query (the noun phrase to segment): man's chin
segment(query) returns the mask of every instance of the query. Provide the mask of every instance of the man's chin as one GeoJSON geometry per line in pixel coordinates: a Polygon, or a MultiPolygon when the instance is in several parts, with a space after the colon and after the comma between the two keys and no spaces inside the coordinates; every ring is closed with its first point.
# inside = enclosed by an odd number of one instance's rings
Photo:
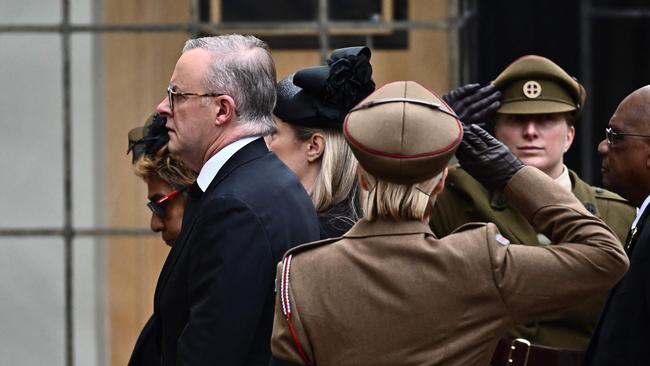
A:
{"type": "Polygon", "coordinates": [[[613,192],[614,188],[610,182],[611,182],[607,175],[603,174],[602,177],[602,184],[605,189],[612,190],[613,192]]]}

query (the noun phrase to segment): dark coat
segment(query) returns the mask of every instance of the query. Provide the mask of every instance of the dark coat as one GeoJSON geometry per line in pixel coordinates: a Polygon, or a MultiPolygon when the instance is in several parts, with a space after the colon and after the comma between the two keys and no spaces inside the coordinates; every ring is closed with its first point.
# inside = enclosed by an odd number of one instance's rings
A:
{"type": "Polygon", "coordinates": [[[160,365],[160,357],[156,347],[155,338],[155,323],[153,315],[152,315],[144,326],[136,342],[128,364],[130,366],[151,366],[160,365]]]}
{"type": "Polygon", "coordinates": [[[646,208],[642,218],[637,224],[638,231],[636,237],[632,239],[628,254],[630,258],[630,268],[623,278],[611,292],[608,298],[600,320],[588,349],[586,359],[584,364],[588,366],[621,365],[631,366],[638,365],[650,365],[650,224],[647,219],[650,209],[646,208]]]}
{"type": "Polygon", "coordinates": [[[318,218],[320,226],[320,239],[332,238],[341,236],[351,228],[357,220],[350,207],[349,201],[345,200],[337,205],[331,207],[326,211],[322,213],[319,213],[318,218]]]}
{"type": "Polygon", "coordinates": [[[270,340],[273,316],[275,267],[285,251],[295,245],[319,239],[319,225],[313,205],[298,179],[266,147],[261,138],[248,144],[232,156],[220,170],[204,194],[195,183],[189,191],[182,229],[164,264],[156,288],[154,299],[154,316],[157,347],[162,365],[266,365],[270,358],[270,340]]]}

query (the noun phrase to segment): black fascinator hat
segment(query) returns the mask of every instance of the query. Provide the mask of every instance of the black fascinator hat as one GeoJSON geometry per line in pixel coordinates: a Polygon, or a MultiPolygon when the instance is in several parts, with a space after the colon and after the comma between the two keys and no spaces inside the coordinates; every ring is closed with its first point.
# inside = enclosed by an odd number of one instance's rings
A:
{"type": "Polygon", "coordinates": [[[132,158],[132,162],[134,163],[144,155],[153,156],[169,141],[168,131],[165,126],[167,118],[157,113],[155,113],[150,116],[142,127],[136,127],[129,131],[128,136],[128,147],[127,154],[133,151],[132,158]]]}
{"type": "Polygon", "coordinates": [[[310,67],[300,70],[279,82],[277,88],[277,99],[274,114],[285,122],[296,125],[306,127],[341,129],[345,117],[349,110],[375,90],[375,84],[372,79],[371,52],[368,47],[351,47],[334,50],[327,61],[327,66],[310,67]]]}

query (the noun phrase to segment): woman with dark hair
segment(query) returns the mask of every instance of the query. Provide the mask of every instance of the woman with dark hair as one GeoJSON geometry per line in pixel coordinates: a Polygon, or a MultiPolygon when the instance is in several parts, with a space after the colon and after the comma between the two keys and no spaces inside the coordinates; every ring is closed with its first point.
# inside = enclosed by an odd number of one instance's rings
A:
{"type": "MultiPolygon", "coordinates": [[[[183,216],[186,200],[186,189],[196,180],[196,174],[171,155],[167,146],[169,138],[165,127],[166,118],[154,113],[146,122],[144,126],[132,129],[128,134],[129,144],[127,153],[132,152],[134,170],[136,174],[144,180],[148,188],[148,206],[152,212],[150,226],[152,231],[161,233],[162,238],[167,245],[172,247],[181,229],[183,216]]],[[[129,366],[154,365],[160,365],[160,354],[155,345],[154,332],[156,324],[152,316],[144,326],[137,340],[129,362],[129,366]]]]}
{"type": "Polygon", "coordinates": [[[150,226],[152,231],[161,232],[162,238],[166,244],[172,246],[180,231],[185,203],[185,190],[196,180],[196,174],[187,167],[182,162],[171,155],[167,146],[169,138],[165,126],[166,118],[154,113],[147,121],[144,126],[132,129],[129,133],[129,147],[128,152],[133,152],[133,163],[135,173],[144,180],[148,188],[148,201],[147,205],[152,211],[150,226]]]}
{"type": "Polygon", "coordinates": [[[274,111],[276,131],[266,138],[267,145],[299,178],[309,194],[318,213],[321,226],[321,238],[337,237],[348,230],[359,218],[359,212],[357,195],[358,187],[355,175],[357,163],[350,149],[345,142],[342,132],[343,119],[350,109],[373,91],[375,86],[372,79],[371,52],[367,47],[352,47],[334,50],[325,66],[310,67],[298,71],[279,82],[277,89],[277,102],[274,111]]]}

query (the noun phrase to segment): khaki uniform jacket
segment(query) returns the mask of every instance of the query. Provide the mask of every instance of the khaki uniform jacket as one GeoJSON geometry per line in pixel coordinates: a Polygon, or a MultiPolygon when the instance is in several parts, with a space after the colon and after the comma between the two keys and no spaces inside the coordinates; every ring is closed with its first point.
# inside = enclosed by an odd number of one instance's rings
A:
{"type": "Polygon", "coordinates": [[[273,355],[278,359],[299,364],[328,365],[487,365],[497,342],[514,324],[544,313],[561,309],[583,298],[597,294],[612,286],[627,269],[628,261],[616,237],[602,221],[592,215],[569,193],[563,190],[537,169],[526,167],[513,177],[506,188],[506,195],[533,225],[561,245],[545,247],[509,245],[493,224],[474,224],[466,226],[462,231],[437,240],[424,221],[360,221],[341,238],[300,246],[287,252],[283,261],[278,267],[276,308],[271,346],[273,355]]]}
{"type": "MultiPolygon", "coordinates": [[[[500,192],[489,192],[477,181],[460,167],[450,168],[445,189],[438,197],[431,216],[430,225],[434,233],[440,237],[444,237],[460,226],[469,222],[494,222],[502,235],[517,244],[539,245],[536,231],[518,211],[509,205],[504,194],[500,192]]],[[[607,294],[603,293],[583,301],[562,312],[545,316],[520,325],[510,331],[511,336],[525,338],[535,343],[555,347],[582,350],[586,349],[597,322],[607,294]]],[[[574,172],[569,170],[569,174],[573,187],[572,192],[588,211],[599,217],[616,233],[621,242],[625,241],[627,233],[635,216],[636,210],[621,197],[604,189],[590,186],[579,178],[574,172]]]]}

